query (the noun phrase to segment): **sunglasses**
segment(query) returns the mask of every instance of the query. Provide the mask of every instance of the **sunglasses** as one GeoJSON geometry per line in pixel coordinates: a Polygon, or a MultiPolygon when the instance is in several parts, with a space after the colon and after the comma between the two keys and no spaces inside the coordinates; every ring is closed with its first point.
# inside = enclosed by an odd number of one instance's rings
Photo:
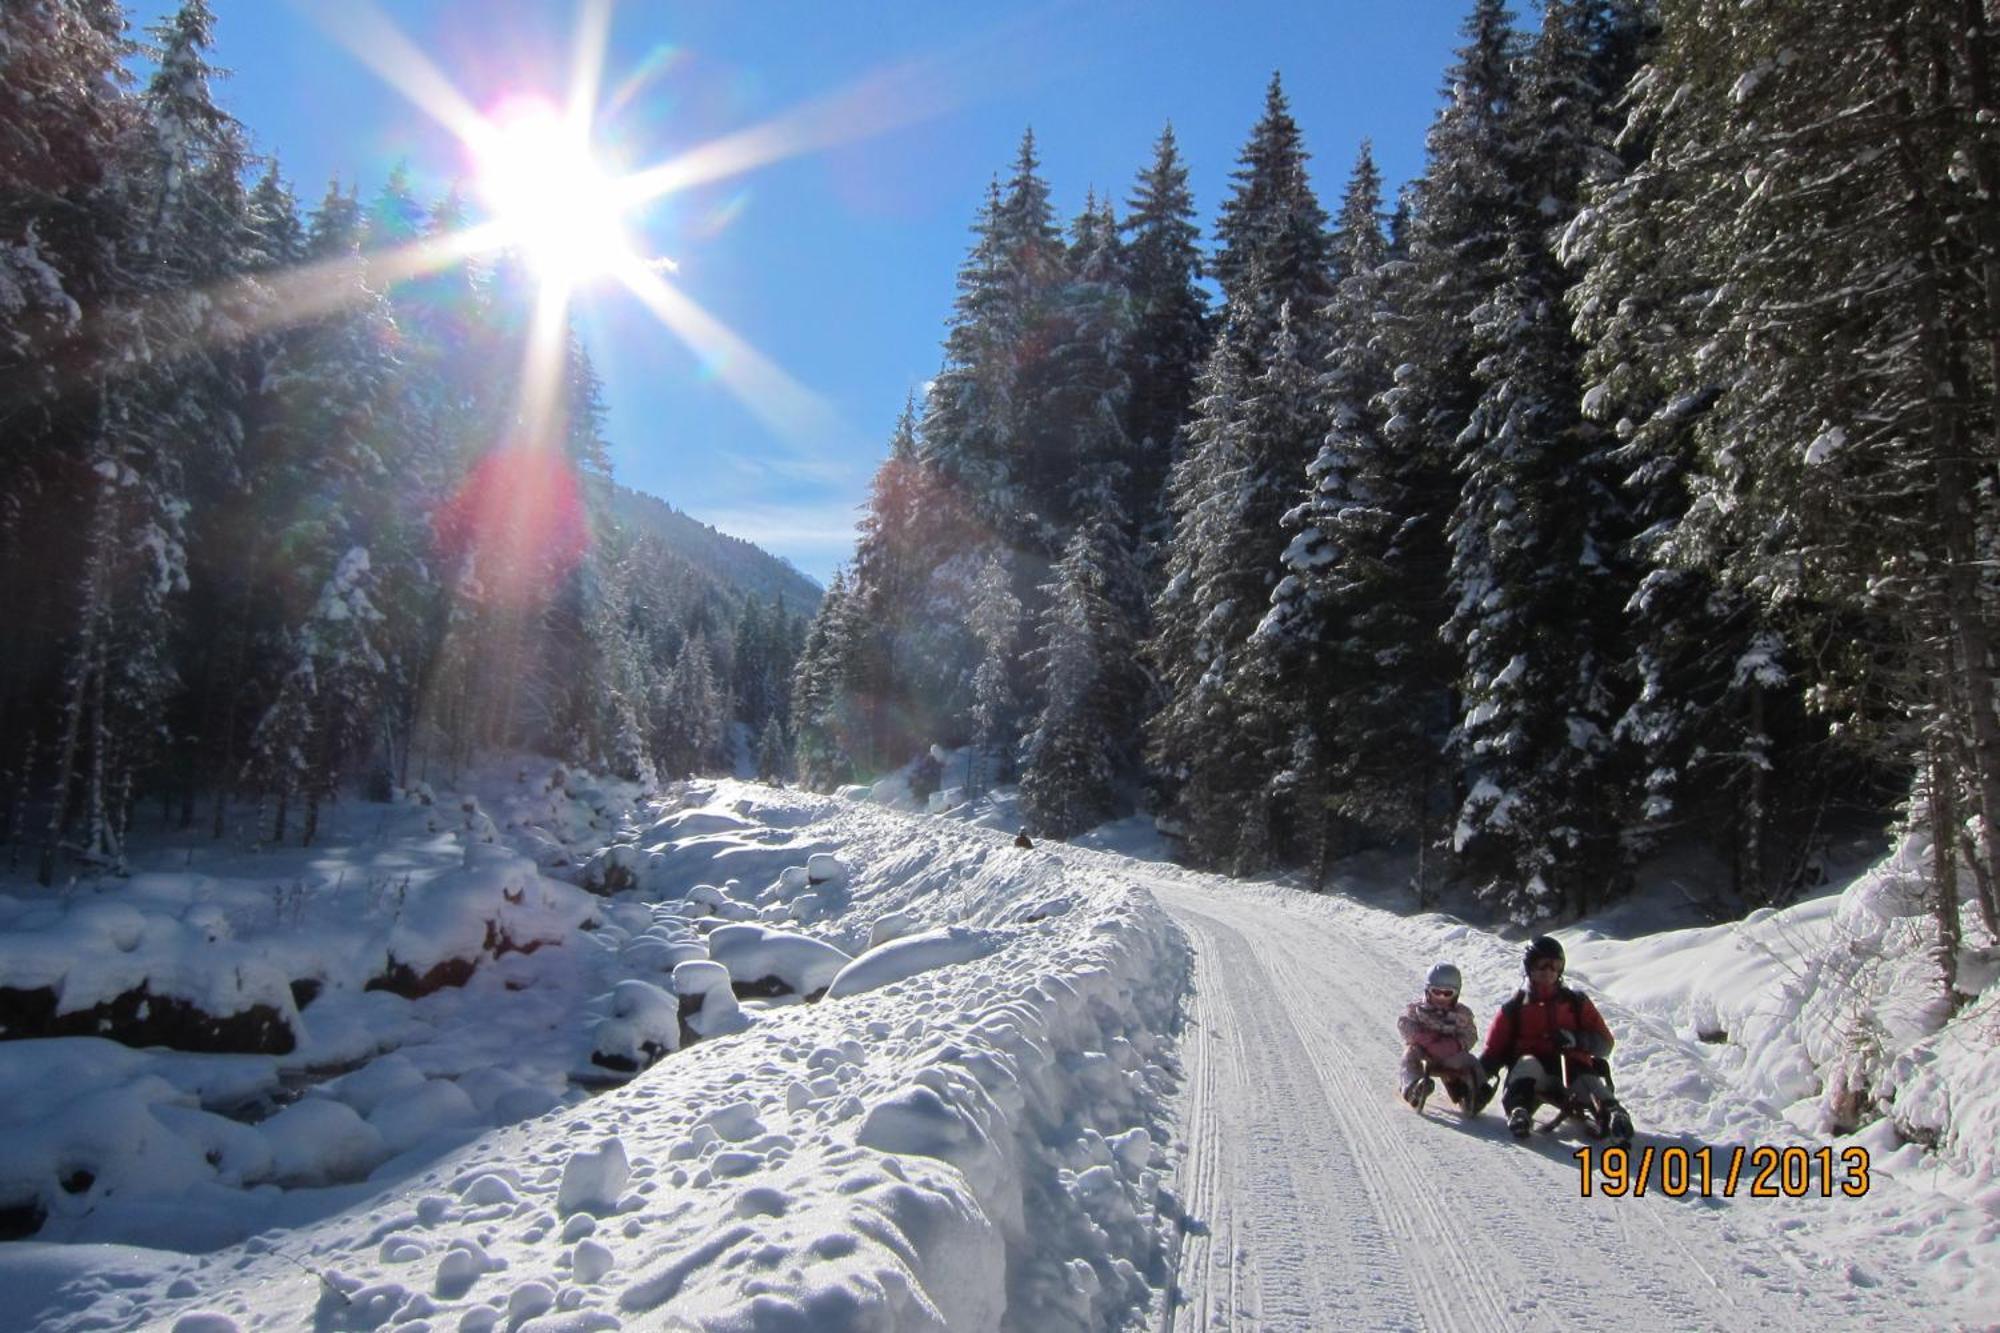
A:
{"type": "Polygon", "coordinates": [[[1443,988],[1431,987],[1426,989],[1428,997],[1454,999],[1458,993],[1454,990],[1443,988]]]}
{"type": "Polygon", "coordinates": [[[1553,960],[1544,960],[1536,962],[1530,966],[1529,971],[1534,972],[1541,972],[1545,971],[1558,972],[1562,971],[1562,964],[1553,960]]]}

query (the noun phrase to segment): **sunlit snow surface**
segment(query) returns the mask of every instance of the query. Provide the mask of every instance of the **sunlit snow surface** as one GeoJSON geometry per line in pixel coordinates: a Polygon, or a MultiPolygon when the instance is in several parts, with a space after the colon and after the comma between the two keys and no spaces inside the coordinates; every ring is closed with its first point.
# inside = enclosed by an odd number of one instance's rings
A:
{"type": "MultiPolygon", "coordinates": [[[[213,1004],[290,998],[250,967],[224,985],[206,963],[247,952],[286,980],[318,975],[327,990],[297,1015],[305,1045],[290,1057],[172,1055],[83,1038],[0,1043],[0,1186],[41,1188],[50,1214],[42,1238],[0,1246],[0,1328],[415,1328],[1111,1329],[1162,1323],[1183,1237],[1204,1237],[1207,1219],[1184,1215],[1180,1020],[1192,969],[1184,934],[1145,890],[1163,846],[1146,821],[1128,820],[1077,840],[1093,852],[1012,845],[1018,814],[1004,795],[915,815],[904,786],[828,798],[723,781],[650,809],[615,784],[551,783],[524,764],[426,806],[345,804],[317,852],[175,847],[134,880],[45,897],[16,878],[0,901],[8,959],[74,983],[79,1004],[149,957],[213,1004]],[[414,1002],[357,988],[391,954],[428,961],[477,940],[494,913],[562,942],[482,963],[470,983],[414,1002]],[[727,1000],[707,946],[719,934],[732,963],[829,997],[727,1000]],[[213,1112],[286,1103],[280,1072],[355,1063],[254,1124],[213,1112]],[[668,1050],[622,1086],[590,1052],[641,1048],[650,1033],[668,1050]],[[614,867],[635,886],[604,900],[571,884],[614,867]],[[698,1001],[693,1043],[675,1050],[670,1006],[698,1001]],[[92,941],[73,955],[27,947],[32,938],[92,941]],[[74,1195],[58,1183],[87,1160],[96,1178],[74,1195]]],[[[1793,1245],[1819,1281],[1889,1287],[1911,1326],[1951,1326],[2000,1307],[2000,1188],[1993,1170],[2000,1096],[1991,994],[1942,1036],[1925,1037],[1928,995],[1903,887],[1920,847],[1827,896],[1741,924],[1669,931],[1642,910],[1566,933],[1572,969],[1619,1033],[1619,1087],[1645,1134],[1680,1145],[1791,1142],[1870,1147],[1876,1176],[1867,1199],[1739,1201],[1731,1215],[1765,1246],[1793,1245]],[[1937,1152],[1902,1145],[1886,1120],[1847,1140],[1828,1130],[1828,1076],[1845,1061],[1894,1102],[1905,1130],[1952,1123],[1937,1152]],[[1862,1030],[1876,1034],[1868,1062],[1848,1052],[1862,1030]]],[[[1401,914],[1395,868],[1353,865],[1332,899],[1172,872],[1180,882],[1337,921],[1376,970],[1418,978],[1435,957],[1458,961],[1482,1026],[1518,977],[1519,947],[1441,914],[1401,914]]],[[[1379,1129],[1412,1139],[1469,1131],[1400,1106],[1384,1061],[1379,1129]]],[[[1477,1172],[1450,1214],[1475,1233],[1483,1216],[1477,1172]]],[[[1211,1109],[1223,1131],[1248,1119],[1249,1105],[1211,1109]]],[[[1307,1026],[1322,996],[1282,997],[1307,1026]]],[[[1381,995],[1384,1032],[1408,995],[1381,995]]],[[[1285,1200],[1239,1197],[1233,1207],[1284,1210],[1285,1200]]],[[[1299,1147],[1299,1171],[1331,1160],[1299,1147]]]]}
{"type": "Polygon", "coordinates": [[[291,908],[265,882],[317,876],[302,915],[326,911],[325,960],[301,942],[285,965],[359,980],[416,913],[440,936],[469,936],[502,889],[592,917],[594,928],[479,968],[469,985],[417,1001],[333,988],[298,1015],[310,1050],[350,1060],[376,1047],[398,1047],[252,1126],[201,1111],[195,1103],[239,1100],[288,1058],[176,1056],[83,1039],[0,1043],[7,1167],[18,1181],[61,1178],[82,1152],[115,1187],[52,1197],[47,1237],[199,1249],[199,1255],[30,1241],[0,1247],[1,1326],[139,1328],[210,1314],[243,1326],[617,1327],[730,1318],[770,1328],[988,1328],[1041,1309],[1049,1326],[1109,1326],[1159,1299],[1172,1220],[1163,1188],[1170,1040],[1188,970],[1179,935],[1149,898],[1101,871],[1077,871],[1002,834],[808,795],[724,782],[697,804],[636,825],[645,886],[606,902],[533,871],[500,782],[480,806],[495,836],[410,823],[464,824],[456,798],[419,815],[398,808],[377,837],[381,807],[346,808],[358,841],[306,856],[270,851],[155,887],[156,904],[210,902],[246,917],[232,938],[255,941],[291,908]],[[738,1030],[676,1050],[627,1084],[588,1097],[567,1075],[605,1075],[588,1057],[603,1023],[644,1021],[643,1007],[617,997],[637,986],[673,990],[691,940],[714,938],[738,978],[767,971],[838,998],[743,1000],[738,1030]],[[357,894],[384,899],[376,866],[409,866],[396,922],[370,921],[357,894]],[[822,904],[804,940],[793,904],[809,893],[822,904]],[[747,906],[748,921],[713,916],[717,902],[747,906]],[[466,881],[490,882],[492,898],[472,903],[466,881]]]}

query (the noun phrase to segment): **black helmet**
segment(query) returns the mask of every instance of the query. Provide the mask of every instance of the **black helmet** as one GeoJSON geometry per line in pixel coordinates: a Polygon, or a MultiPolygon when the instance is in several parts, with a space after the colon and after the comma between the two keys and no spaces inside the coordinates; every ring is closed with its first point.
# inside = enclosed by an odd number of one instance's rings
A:
{"type": "Polygon", "coordinates": [[[1548,935],[1536,937],[1527,947],[1523,962],[1524,970],[1532,971],[1535,961],[1543,959],[1554,959],[1560,967],[1566,966],[1566,955],[1560,942],[1548,935]]]}

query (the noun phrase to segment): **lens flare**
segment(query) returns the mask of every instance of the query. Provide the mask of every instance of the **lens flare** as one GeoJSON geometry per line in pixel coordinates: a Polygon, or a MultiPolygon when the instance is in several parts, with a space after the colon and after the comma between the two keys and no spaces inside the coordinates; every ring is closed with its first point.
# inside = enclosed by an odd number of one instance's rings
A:
{"type": "MultiPolygon", "coordinates": [[[[635,250],[624,226],[643,206],[666,195],[929,120],[1002,87],[1019,70],[1046,66],[1033,22],[1016,22],[960,49],[881,69],[813,103],[622,176],[607,171],[594,157],[594,121],[624,108],[688,56],[684,49],[662,42],[605,96],[603,63],[611,29],[609,0],[583,0],[571,54],[570,85],[560,99],[522,99],[482,116],[415,42],[382,13],[375,0],[294,0],[335,40],[469,147],[479,169],[479,193],[494,217],[454,244],[427,244],[397,258],[419,273],[451,255],[514,247],[527,256],[542,283],[540,327],[565,309],[573,289],[596,276],[613,275],[695,352],[702,366],[762,420],[793,442],[825,437],[831,410],[661,275],[673,265],[635,250]]],[[[545,414],[534,400],[558,369],[553,359],[528,367],[522,424],[545,414]]],[[[306,281],[287,294],[292,311],[312,311],[317,287],[335,291],[338,284],[306,281]]],[[[559,339],[535,338],[536,358],[558,355],[559,339]]],[[[726,206],[710,222],[725,228],[735,214],[726,206]]]]}
{"type": "Polygon", "coordinates": [[[632,252],[621,222],[624,205],[612,178],[594,161],[587,128],[542,99],[521,99],[503,108],[471,145],[479,167],[478,190],[503,230],[505,243],[521,250],[545,280],[566,288],[623,265],[632,252]]]}
{"type": "Polygon", "coordinates": [[[533,441],[508,445],[488,454],[475,465],[460,488],[432,517],[439,553],[454,566],[471,570],[479,598],[495,604],[520,607],[541,604],[583,558],[589,547],[589,524],[575,472],[561,453],[533,441]]]}

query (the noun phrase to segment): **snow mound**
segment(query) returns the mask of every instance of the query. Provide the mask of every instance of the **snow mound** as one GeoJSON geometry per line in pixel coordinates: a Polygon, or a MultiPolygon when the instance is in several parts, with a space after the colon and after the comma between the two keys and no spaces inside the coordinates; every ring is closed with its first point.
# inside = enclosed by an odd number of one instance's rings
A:
{"type": "Polygon", "coordinates": [[[810,936],[744,923],[717,927],[708,936],[710,959],[725,966],[734,982],[742,986],[774,979],[792,993],[812,996],[822,991],[851,959],[844,951],[810,936]]]}
{"type": "Polygon", "coordinates": [[[557,1213],[564,1216],[579,1212],[602,1214],[615,1210],[630,1176],[630,1167],[622,1139],[608,1137],[596,1151],[579,1151],[572,1154],[563,1168],[555,1205],[557,1213]]]}
{"type": "Polygon", "coordinates": [[[956,926],[895,939],[871,950],[844,966],[828,985],[827,998],[839,998],[873,990],[943,966],[983,958],[999,947],[1000,939],[996,932],[956,926]]]}

